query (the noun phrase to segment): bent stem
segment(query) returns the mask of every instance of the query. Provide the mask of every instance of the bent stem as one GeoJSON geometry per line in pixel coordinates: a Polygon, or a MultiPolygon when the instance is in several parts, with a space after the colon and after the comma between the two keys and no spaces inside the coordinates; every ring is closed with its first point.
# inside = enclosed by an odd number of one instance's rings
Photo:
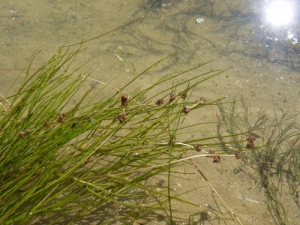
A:
{"type": "Polygon", "coordinates": [[[187,154],[185,152],[185,154],[189,160],[198,172],[203,178],[210,187],[222,202],[225,206],[226,208],[230,213],[238,222],[240,225],[244,225],[243,224],[237,216],[229,206],[223,198],[217,191],[211,183],[206,177],[203,173],[199,168],[187,154]]]}

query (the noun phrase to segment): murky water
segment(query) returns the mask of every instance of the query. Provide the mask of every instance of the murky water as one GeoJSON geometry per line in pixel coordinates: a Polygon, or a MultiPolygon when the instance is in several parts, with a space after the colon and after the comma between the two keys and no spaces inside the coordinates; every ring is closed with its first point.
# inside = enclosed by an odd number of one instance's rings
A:
{"type": "MultiPolygon", "coordinates": [[[[280,10],[274,18],[270,4],[275,1],[241,0],[230,1],[204,0],[162,0],[158,1],[138,0],[64,1],[57,0],[41,1],[30,0],[24,1],[9,1],[3,0],[0,4],[0,25],[1,29],[0,44],[1,53],[0,60],[0,76],[0,93],[4,94],[19,72],[15,69],[26,68],[31,58],[38,50],[43,50],[34,61],[33,68],[39,68],[65,41],[69,44],[91,39],[139,18],[144,18],[127,26],[101,37],[85,43],[86,50],[79,56],[79,61],[83,62],[93,57],[88,66],[93,73],[92,77],[106,82],[117,76],[122,77],[112,84],[118,86],[134,77],[131,62],[139,72],[164,57],[177,51],[177,55],[173,59],[172,67],[167,66],[145,74],[138,82],[146,86],[154,77],[158,77],[187,62],[194,65],[212,60],[202,71],[231,68],[216,78],[213,78],[195,91],[209,100],[225,96],[229,99],[244,97],[249,106],[250,111],[254,114],[263,107],[270,118],[274,116],[273,110],[282,108],[294,114],[300,112],[300,107],[297,103],[300,95],[300,4],[291,0],[295,14],[290,18],[284,17],[285,6],[280,5],[280,10]]],[[[206,158],[198,164],[208,169],[203,171],[245,224],[271,224],[273,221],[264,202],[264,194],[258,191],[248,179],[241,174],[232,174],[241,162],[224,159],[221,165],[213,164],[206,158]]],[[[195,219],[204,210],[215,204],[213,195],[200,176],[189,177],[173,181],[174,189],[196,188],[203,187],[194,192],[185,194],[185,198],[199,205],[199,209],[192,207],[177,215],[183,224],[187,224],[189,215],[195,214],[195,219]],[[192,185],[189,179],[194,179],[192,185]]],[[[295,224],[299,215],[299,209],[292,201],[288,203],[290,211],[291,224],[295,224]]],[[[227,224],[234,224],[234,221],[227,221],[227,224]]],[[[175,209],[182,207],[175,204],[175,209]]],[[[210,221],[213,225],[217,220],[210,221]]],[[[188,169],[194,172],[193,168],[188,169]]]]}

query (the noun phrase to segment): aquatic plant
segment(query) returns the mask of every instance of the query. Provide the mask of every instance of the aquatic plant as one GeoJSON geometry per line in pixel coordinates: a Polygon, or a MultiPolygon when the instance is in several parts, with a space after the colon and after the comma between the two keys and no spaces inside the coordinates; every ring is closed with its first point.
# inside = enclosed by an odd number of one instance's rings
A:
{"type": "Polygon", "coordinates": [[[231,109],[227,112],[221,104],[218,105],[222,116],[222,121],[229,133],[237,133],[242,130],[248,130],[248,134],[244,138],[244,143],[247,141],[245,145],[238,141],[240,137],[234,136],[233,142],[237,150],[243,150],[248,149],[247,154],[243,155],[244,166],[236,170],[236,172],[243,172],[257,184],[260,189],[264,191],[266,197],[265,201],[269,208],[270,213],[273,217],[275,222],[279,224],[290,224],[289,211],[285,205],[286,201],[289,200],[289,208],[291,209],[293,200],[295,207],[299,207],[298,196],[300,181],[299,165],[300,153],[300,127],[297,121],[297,115],[291,115],[287,112],[274,110],[275,118],[267,117],[263,110],[258,111],[256,115],[251,115],[249,107],[243,98],[239,102],[235,101],[231,104],[231,109]],[[285,193],[291,193],[288,195],[285,193]]]}
{"type": "MultiPolygon", "coordinates": [[[[109,224],[118,221],[131,224],[135,222],[141,224],[148,220],[154,220],[153,215],[161,210],[168,209],[169,220],[173,222],[172,201],[176,200],[185,204],[194,204],[185,201],[171,191],[170,184],[172,169],[184,161],[193,160],[187,155],[187,151],[200,151],[202,147],[193,143],[210,142],[215,146],[221,136],[196,137],[183,143],[177,140],[193,128],[204,126],[205,122],[186,125],[182,122],[192,111],[215,105],[218,100],[210,101],[198,96],[197,101],[191,101],[194,87],[224,71],[219,70],[193,75],[180,81],[180,77],[202,67],[205,63],[186,70],[182,66],[162,77],[147,87],[132,87],[136,80],[152,68],[171,57],[166,57],[143,71],[119,89],[80,72],[84,65],[71,69],[75,57],[81,52],[80,48],[72,51],[68,48],[60,48],[56,54],[43,66],[32,74],[29,68],[25,75],[20,74],[19,79],[24,79],[18,91],[8,96],[2,95],[0,111],[0,224],[28,224],[41,223],[50,224],[93,221],[104,224],[109,224]],[[158,192],[155,177],[160,174],[167,174],[167,185],[158,192]],[[91,81],[91,87],[82,92],[82,86],[91,81]]],[[[221,158],[215,153],[202,150],[203,154],[199,156],[211,156],[216,163],[221,158]]],[[[198,167],[197,170],[217,194],[217,192],[198,167]]],[[[238,218],[227,205],[230,214],[241,223],[238,218]]],[[[228,137],[224,136],[223,145],[228,137]]],[[[220,195],[222,203],[226,204],[220,195]]]]}

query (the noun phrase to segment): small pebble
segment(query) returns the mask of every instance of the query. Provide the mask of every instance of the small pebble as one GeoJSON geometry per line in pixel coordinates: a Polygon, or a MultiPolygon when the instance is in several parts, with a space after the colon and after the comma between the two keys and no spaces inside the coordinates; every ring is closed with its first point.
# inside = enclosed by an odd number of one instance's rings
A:
{"type": "Polygon", "coordinates": [[[199,18],[196,19],[196,22],[199,23],[203,23],[204,21],[204,19],[199,17],[199,18]]]}

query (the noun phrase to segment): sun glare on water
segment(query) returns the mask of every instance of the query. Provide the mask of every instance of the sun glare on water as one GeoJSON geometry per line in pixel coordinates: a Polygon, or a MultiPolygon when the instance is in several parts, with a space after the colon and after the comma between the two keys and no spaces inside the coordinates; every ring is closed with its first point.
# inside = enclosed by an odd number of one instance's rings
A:
{"type": "Polygon", "coordinates": [[[290,24],[293,20],[294,16],[294,10],[293,3],[290,1],[286,1],[283,0],[279,1],[274,1],[270,2],[268,6],[266,8],[266,17],[267,21],[276,26],[282,26],[290,24]]]}

